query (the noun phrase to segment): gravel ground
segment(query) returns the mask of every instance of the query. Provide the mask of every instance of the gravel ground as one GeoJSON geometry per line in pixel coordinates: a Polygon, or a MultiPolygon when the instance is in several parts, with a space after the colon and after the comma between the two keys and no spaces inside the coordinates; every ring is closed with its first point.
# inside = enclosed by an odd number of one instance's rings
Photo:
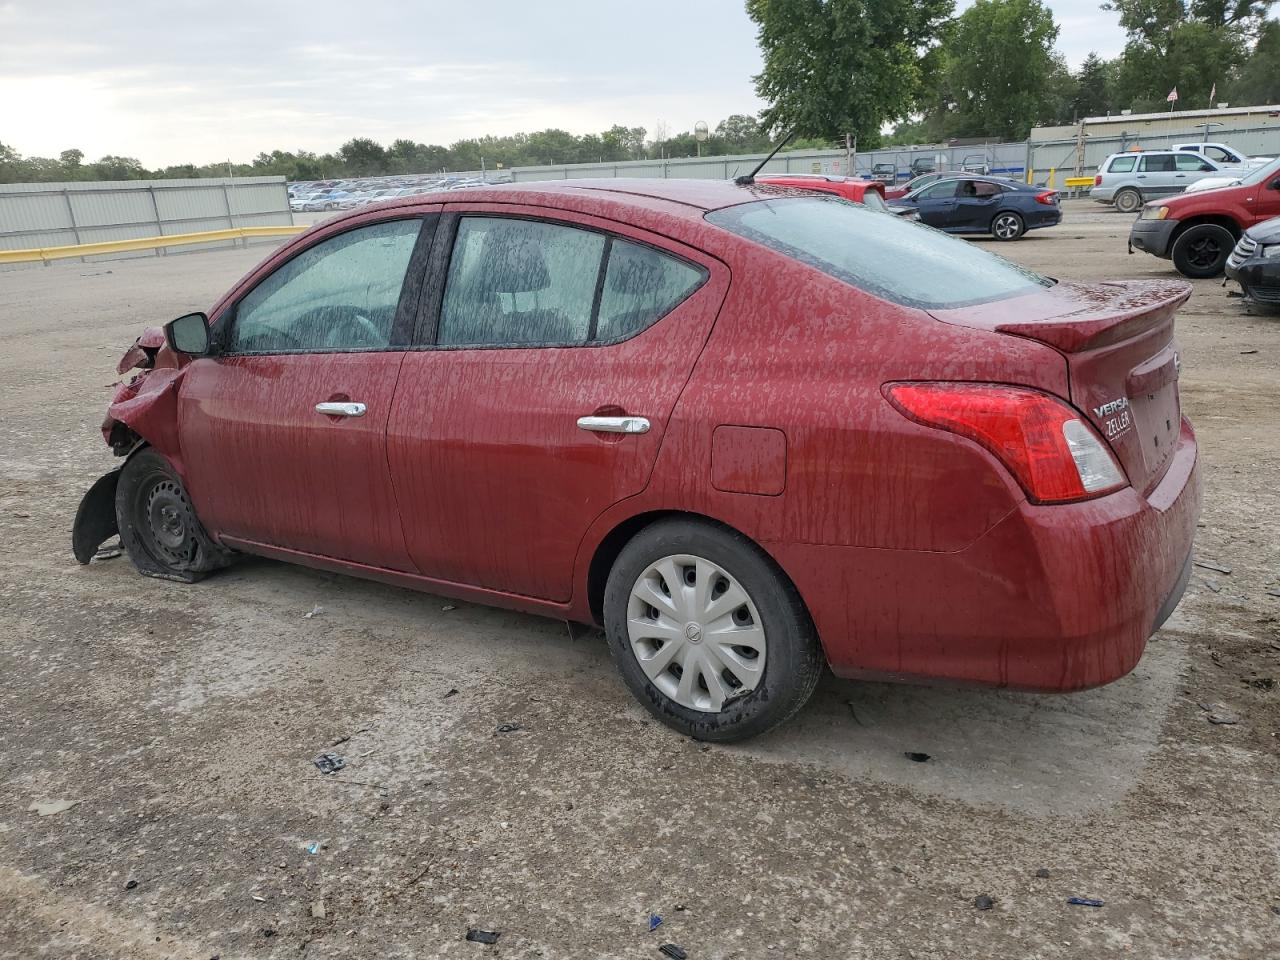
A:
{"type": "MultiPolygon", "coordinates": [[[[571,639],[562,624],[254,559],[192,587],[140,578],[124,558],[76,566],[66,535],[80,494],[113,461],[97,432],[118,357],[142,326],[205,307],[267,251],[265,247],[87,264],[67,263],[0,274],[0,380],[9,399],[0,426],[0,625],[0,956],[17,958],[658,957],[661,943],[679,943],[691,958],[1275,957],[1280,933],[1277,748],[1280,706],[1280,506],[1278,502],[1280,317],[1253,316],[1215,282],[1200,282],[1179,320],[1184,408],[1199,429],[1207,492],[1198,555],[1230,572],[1198,568],[1185,600],[1132,675],[1106,688],[1062,698],[825,680],[807,711],[785,729],[741,747],[700,746],[651,721],[626,693],[598,639],[571,639]],[[341,773],[321,776],[311,759],[330,749],[348,759],[341,773]],[[502,931],[496,947],[464,941],[468,927],[502,931]],[[41,817],[31,806],[58,800],[75,805],[41,817]],[[1105,900],[1103,908],[1067,905],[1073,895],[1105,900]],[[1209,724],[1209,713],[1236,715],[1236,725],[1209,724]]],[[[1169,263],[1123,252],[1129,219],[1086,201],[1072,201],[1064,225],[996,249],[1053,276],[1090,279],[1171,275],[1169,263]]]]}

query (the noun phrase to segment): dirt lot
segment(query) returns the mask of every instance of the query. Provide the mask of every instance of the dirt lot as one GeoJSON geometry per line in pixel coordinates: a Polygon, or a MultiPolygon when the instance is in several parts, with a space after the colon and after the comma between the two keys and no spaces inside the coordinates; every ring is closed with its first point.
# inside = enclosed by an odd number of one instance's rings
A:
{"type": "MultiPolygon", "coordinates": [[[[0,274],[0,382],[8,399],[0,427],[0,626],[0,956],[17,958],[652,957],[669,941],[702,958],[1274,957],[1280,949],[1280,800],[1276,738],[1280,716],[1280,560],[1280,318],[1250,315],[1215,282],[1201,282],[1180,318],[1183,406],[1198,427],[1207,489],[1198,555],[1230,572],[1199,568],[1183,604],[1132,675],[1105,689],[1061,698],[825,681],[808,709],[785,729],[744,747],[701,747],[650,721],[623,689],[600,642],[568,637],[564,625],[263,561],[247,561],[193,588],[140,578],[124,558],[76,566],[67,534],[80,493],[113,462],[97,431],[118,356],[143,325],[205,307],[266,251],[260,248],[91,264],[69,263],[0,274]],[[311,760],[330,748],[348,758],[343,772],[323,777],[311,760]],[[497,947],[463,941],[470,926],[503,932],[497,947]],[[77,805],[45,817],[29,808],[54,800],[77,805]],[[1214,726],[1201,703],[1240,722],[1214,726]],[[1067,905],[1072,895],[1105,900],[1102,908],[1067,905]]],[[[1088,279],[1170,275],[1168,263],[1124,252],[1129,219],[1082,201],[1069,203],[1066,223],[999,250],[1050,275],[1088,279]]]]}

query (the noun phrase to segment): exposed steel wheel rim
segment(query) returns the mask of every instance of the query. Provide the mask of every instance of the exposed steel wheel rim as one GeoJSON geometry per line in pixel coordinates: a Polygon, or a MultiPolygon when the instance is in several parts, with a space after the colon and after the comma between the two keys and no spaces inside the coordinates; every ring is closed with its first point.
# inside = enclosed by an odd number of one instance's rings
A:
{"type": "Polygon", "coordinates": [[[191,561],[196,545],[190,529],[191,515],[187,499],[180,485],[172,479],[160,478],[143,488],[141,500],[142,507],[139,527],[146,546],[155,559],[168,566],[180,565],[191,561]]]}
{"type": "Polygon", "coordinates": [[[728,702],[752,692],[762,680],[766,663],[767,643],[762,621],[753,599],[729,572],[705,558],[684,554],[665,557],[649,565],[636,580],[629,595],[627,627],[631,650],[649,681],[666,696],[686,709],[709,713],[720,712],[728,702]]]}
{"type": "Polygon", "coordinates": [[[996,218],[993,228],[993,232],[999,239],[1010,239],[1017,236],[1022,228],[1018,218],[1010,214],[1005,214],[996,218]]]}

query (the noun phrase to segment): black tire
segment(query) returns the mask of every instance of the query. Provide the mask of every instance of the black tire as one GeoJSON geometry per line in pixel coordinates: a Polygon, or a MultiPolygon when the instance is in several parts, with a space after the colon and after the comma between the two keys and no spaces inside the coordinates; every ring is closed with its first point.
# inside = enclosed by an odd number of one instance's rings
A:
{"type": "Polygon", "coordinates": [[[1113,199],[1114,206],[1122,213],[1136,213],[1143,205],[1144,201],[1139,191],[1132,188],[1126,188],[1117,192],[1113,199]]]}
{"type": "Polygon", "coordinates": [[[1012,211],[1000,211],[993,219],[991,225],[991,233],[998,240],[1007,242],[1020,239],[1025,232],[1025,222],[1020,215],[1012,211]]]}
{"type": "Polygon", "coordinates": [[[213,543],[198,519],[180,478],[169,462],[152,448],[145,447],[130,458],[121,470],[116,490],[116,515],[122,544],[137,569],[145,575],[184,582],[195,582],[211,571],[230,564],[235,554],[213,543]]]}
{"type": "Polygon", "coordinates": [[[705,521],[672,519],[657,522],[638,533],[622,550],[609,573],[604,600],[604,621],[611,653],[626,685],[651,714],[680,733],[701,740],[723,742],[743,740],[761,734],[793,716],[808,701],[826,665],[815,628],[795,588],[758,547],[738,533],[705,521]],[[634,654],[627,629],[632,588],[651,565],[675,554],[707,559],[739,582],[759,615],[766,642],[765,667],[753,691],[726,701],[719,712],[707,712],[682,706],[652,683],[634,654]]]}
{"type": "Polygon", "coordinates": [[[1188,278],[1201,279],[1216,277],[1222,274],[1227,260],[1238,238],[1228,229],[1218,224],[1198,224],[1190,227],[1177,236],[1171,249],[1171,258],[1178,271],[1188,278]]]}

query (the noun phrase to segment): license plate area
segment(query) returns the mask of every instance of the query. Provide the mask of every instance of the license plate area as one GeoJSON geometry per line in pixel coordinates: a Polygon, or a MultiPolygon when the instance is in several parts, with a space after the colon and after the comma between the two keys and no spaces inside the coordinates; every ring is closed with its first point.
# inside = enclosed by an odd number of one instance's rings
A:
{"type": "Polygon", "coordinates": [[[1135,432],[1148,480],[1148,490],[1159,481],[1174,451],[1180,432],[1180,405],[1177,380],[1177,353],[1169,347],[1131,371],[1126,385],[1133,421],[1132,428],[1135,432]]]}

